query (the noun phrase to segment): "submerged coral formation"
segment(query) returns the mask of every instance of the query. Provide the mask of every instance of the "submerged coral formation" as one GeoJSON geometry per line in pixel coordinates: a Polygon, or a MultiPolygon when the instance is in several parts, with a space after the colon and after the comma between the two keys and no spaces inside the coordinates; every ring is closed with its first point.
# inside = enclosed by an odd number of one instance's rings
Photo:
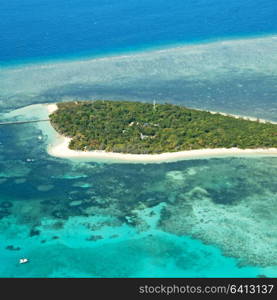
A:
{"type": "MultiPolygon", "coordinates": [[[[267,157],[206,159],[159,164],[113,164],[74,162],[50,157],[45,151],[50,130],[42,137],[41,129],[32,125],[1,127],[0,136],[0,236],[2,261],[0,276],[50,277],[71,275],[101,277],[138,276],[221,277],[234,277],[277,276],[276,259],[276,228],[277,158],[267,157]],[[31,258],[30,263],[22,267],[18,266],[18,255],[31,258]]],[[[263,40],[236,42],[235,47],[229,46],[207,45],[194,53],[195,61],[205,61],[206,69],[199,65],[194,67],[185,59],[187,50],[182,49],[161,53],[157,57],[150,53],[133,59],[140,63],[140,70],[134,68],[131,78],[117,81],[130,65],[131,58],[115,58],[110,61],[92,61],[81,65],[77,62],[59,65],[50,65],[45,68],[34,66],[3,70],[1,74],[1,93],[7,101],[0,101],[0,106],[5,109],[33,102],[71,99],[88,99],[93,97],[108,98],[148,99],[158,96],[160,100],[170,99],[183,104],[241,114],[253,115],[276,120],[276,91],[270,89],[276,75],[276,41],[266,40],[266,48],[263,40]],[[221,66],[222,58],[230,52],[235,53],[227,69],[221,66]],[[150,62],[155,72],[148,74],[150,81],[144,80],[144,64],[150,62]],[[66,84],[65,79],[71,71],[76,80],[71,86],[66,84]],[[222,55],[217,64],[218,72],[211,73],[216,55],[222,55]],[[250,51],[245,56],[241,52],[241,43],[248,45],[250,51]],[[92,68],[109,72],[109,79],[98,72],[91,72],[92,68]],[[89,79],[88,84],[76,93],[76,86],[89,79]],[[179,72],[168,73],[174,60],[179,72]],[[154,73],[160,74],[161,69],[168,81],[158,78],[154,73]],[[235,73],[242,64],[246,67],[242,73],[235,73]],[[246,100],[242,104],[238,95],[242,95],[246,100]],[[190,94],[190,99],[183,99],[186,94],[190,94]],[[151,90],[145,84],[151,81],[151,90]],[[62,84],[56,87],[54,81],[62,84]],[[134,95],[134,84],[137,88],[134,95]],[[265,55],[264,50],[271,54],[265,55]]],[[[45,117],[38,109],[33,107],[32,115],[45,117]]]]}
{"type": "Polygon", "coordinates": [[[245,265],[249,264],[263,266],[269,266],[276,263],[277,259],[276,247],[277,245],[277,233],[276,208],[275,210],[277,200],[276,195],[270,193],[263,196],[254,194],[237,203],[229,205],[215,203],[212,199],[207,190],[197,187],[186,193],[182,194],[183,200],[165,208],[160,225],[162,229],[175,234],[182,235],[190,235],[209,244],[218,245],[223,251],[225,255],[238,258],[241,263],[245,265]]]}

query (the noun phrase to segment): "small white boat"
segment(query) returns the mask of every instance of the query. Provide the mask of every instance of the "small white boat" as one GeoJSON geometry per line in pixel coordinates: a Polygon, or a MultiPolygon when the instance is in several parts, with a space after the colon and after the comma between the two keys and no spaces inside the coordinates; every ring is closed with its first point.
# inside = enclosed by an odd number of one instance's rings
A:
{"type": "Polygon", "coordinates": [[[20,264],[24,264],[29,262],[30,261],[26,258],[21,258],[19,261],[20,264]]]}

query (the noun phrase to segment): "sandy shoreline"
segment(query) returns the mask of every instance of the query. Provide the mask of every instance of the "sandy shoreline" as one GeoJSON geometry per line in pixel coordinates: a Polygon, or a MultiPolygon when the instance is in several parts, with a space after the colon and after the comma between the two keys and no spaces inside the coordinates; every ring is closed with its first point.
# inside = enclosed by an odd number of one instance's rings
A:
{"type": "Polygon", "coordinates": [[[238,115],[225,113],[221,112],[209,111],[207,111],[213,114],[220,114],[224,116],[230,116],[238,119],[241,118],[246,120],[255,121],[259,121],[261,123],[268,123],[277,124],[277,122],[271,121],[270,121],[263,119],[253,117],[249,117],[238,115]]]}
{"type": "Polygon", "coordinates": [[[56,103],[51,103],[53,104],[48,104],[47,107],[48,113],[49,115],[55,112],[58,108],[58,107],[56,103]]]}
{"type": "MultiPolygon", "coordinates": [[[[101,151],[78,151],[69,149],[69,144],[72,138],[65,137],[57,133],[56,141],[48,146],[47,150],[50,155],[55,157],[73,159],[78,159],[94,161],[101,160],[129,162],[161,162],[182,160],[200,158],[230,156],[258,156],[262,155],[269,156],[277,156],[277,148],[270,148],[266,149],[262,148],[256,149],[222,148],[208,149],[192,150],[176,152],[172,152],[159,154],[130,154],[101,151]]],[[[58,109],[57,105],[55,103],[47,105],[49,115],[58,109]]],[[[242,117],[254,121],[258,119],[249,117],[242,117]]],[[[262,122],[270,122],[266,120],[259,120],[262,122]]],[[[238,118],[243,116],[231,115],[238,118]]],[[[231,114],[219,113],[225,115],[229,115],[231,114]]],[[[214,114],[218,112],[210,112],[214,114]]]]}
{"type": "Polygon", "coordinates": [[[94,160],[101,159],[126,161],[143,162],[156,162],[178,160],[195,158],[208,157],[233,156],[256,155],[266,155],[277,156],[277,148],[262,149],[244,149],[234,148],[226,149],[228,148],[205,149],[184,151],[168,153],[156,154],[131,154],[117,153],[101,151],[88,151],[88,152],[72,150],[68,148],[71,138],[61,137],[59,143],[55,145],[48,148],[48,153],[53,156],[63,158],[88,158],[94,160]]]}

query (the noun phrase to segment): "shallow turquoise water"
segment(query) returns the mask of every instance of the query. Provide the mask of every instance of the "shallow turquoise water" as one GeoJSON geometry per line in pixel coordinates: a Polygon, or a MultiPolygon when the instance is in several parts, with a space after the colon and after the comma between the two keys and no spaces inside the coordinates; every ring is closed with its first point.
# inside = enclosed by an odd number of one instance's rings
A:
{"type": "MultiPolygon", "coordinates": [[[[277,158],[266,157],[205,159],[158,164],[114,164],[73,162],[48,156],[46,150],[50,130],[32,125],[0,127],[0,277],[255,277],[262,275],[277,277],[277,197],[277,158]],[[19,265],[18,261],[22,256],[30,259],[29,264],[19,265]]],[[[3,3],[0,14],[1,39],[0,61],[5,67],[0,67],[0,119],[11,119],[13,115],[5,113],[30,104],[85,99],[116,99],[178,103],[186,106],[251,116],[277,121],[277,67],[276,0],[191,1],[174,1],[175,5],[163,0],[147,1],[128,0],[119,2],[114,0],[72,1],[65,7],[63,1],[13,1],[3,3]],[[204,40],[213,40],[216,42],[196,45],[204,40]],[[159,47],[161,51],[141,51],[159,47]],[[128,54],[117,57],[119,52],[128,54]],[[245,39],[255,35],[257,39],[245,39]],[[238,39],[228,41],[231,36],[238,39]],[[28,61],[26,65],[18,64],[28,61]]],[[[32,109],[24,112],[23,119],[42,116],[43,111],[32,109]]]]}
{"type": "Polygon", "coordinates": [[[0,187],[1,191],[0,250],[1,258],[0,277],[255,277],[261,275],[277,277],[276,258],[276,174],[277,158],[233,158],[207,159],[158,164],[112,164],[80,163],[49,157],[45,151],[47,137],[36,127],[32,125],[1,127],[0,187]],[[30,263],[20,266],[17,261],[22,257],[30,258],[30,263]]]}

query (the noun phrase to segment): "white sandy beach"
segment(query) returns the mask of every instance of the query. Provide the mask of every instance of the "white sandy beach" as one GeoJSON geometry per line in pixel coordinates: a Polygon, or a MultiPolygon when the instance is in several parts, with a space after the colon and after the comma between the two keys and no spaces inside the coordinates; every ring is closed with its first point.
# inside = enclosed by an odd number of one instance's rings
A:
{"type": "MultiPolygon", "coordinates": [[[[271,156],[277,156],[277,148],[269,148],[265,149],[263,148],[255,149],[223,148],[207,149],[193,150],[156,154],[130,154],[101,151],[78,151],[69,149],[69,144],[72,138],[64,137],[57,133],[57,137],[56,141],[48,146],[48,153],[53,156],[61,158],[78,159],[94,161],[101,160],[107,161],[138,162],[161,162],[182,160],[213,157],[232,156],[258,156],[262,155],[271,156]]],[[[48,104],[47,109],[49,114],[53,113],[58,108],[56,104],[48,104]]],[[[244,117],[243,118],[255,121],[257,120],[256,118],[244,117]]],[[[262,122],[271,122],[266,120],[259,120],[262,122]]],[[[231,115],[238,118],[243,116],[231,115]]],[[[227,115],[224,112],[219,114],[227,115]]],[[[211,113],[217,113],[216,111],[211,113]]]]}
{"type": "Polygon", "coordinates": [[[277,148],[261,149],[249,149],[229,148],[231,149],[224,148],[208,149],[194,150],[157,154],[131,154],[117,153],[101,151],[89,151],[85,152],[72,150],[68,148],[71,138],[62,137],[59,143],[55,145],[48,148],[48,153],[53,156],[63,158],[80,158],[101,159],[126,161],[143,162],[153,162],[170,161],[186,159],[206,157],[234,156],[253,155],[266,155],[273,156],[277,155],[277,148]]]}
{"type": "Polygon", "coordinates": [[[241,118],[245,119],[246,120],[255,121],[259,121],[261,123],[268,123],[268,122],[273,124],[277,124],[277,122],[270,121],[263,119],[253,117],[249,117],[238,115],[225,113],[221,112],[209,111],[207,111],[213,114],[220,114],[224,116],[230,116],[238,119],[241,118]]]}
{"type": "Polygon", "coordinates": [[[53,113],[58,109],[57,104],[53,103],[52,104],[48,104],[47,107],[47,108],[49,115],[53,113]]]}

